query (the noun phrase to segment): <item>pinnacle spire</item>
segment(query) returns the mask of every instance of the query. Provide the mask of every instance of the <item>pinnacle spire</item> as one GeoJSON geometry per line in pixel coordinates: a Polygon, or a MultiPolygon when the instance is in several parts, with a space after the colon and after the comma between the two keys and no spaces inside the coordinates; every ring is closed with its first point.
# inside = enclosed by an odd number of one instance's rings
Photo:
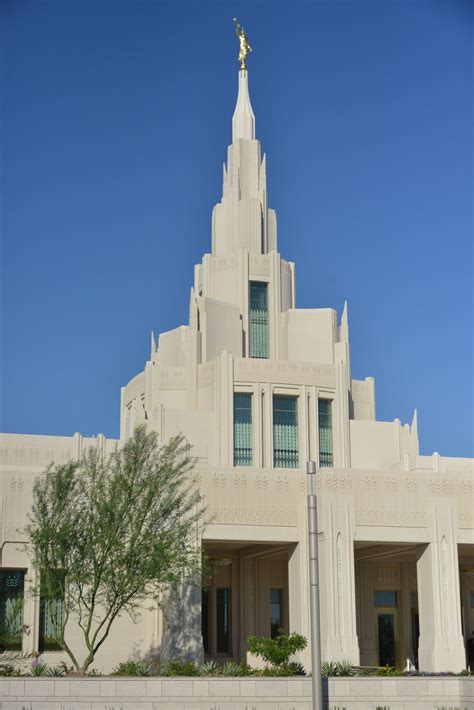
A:
{"type": "Polygon", "coordinates": [[[239,84],[237,102],[232,121],[233,142],[239,139],[255,140],[255,119],[250,100],[248,88],[248,72],[245,70],[239,70],[239,84]]]}

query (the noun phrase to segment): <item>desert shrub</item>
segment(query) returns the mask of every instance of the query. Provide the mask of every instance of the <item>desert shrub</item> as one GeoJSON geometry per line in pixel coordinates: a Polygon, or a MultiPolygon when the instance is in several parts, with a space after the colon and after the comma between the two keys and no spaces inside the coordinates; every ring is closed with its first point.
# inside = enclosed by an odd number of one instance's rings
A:
{"type": "Polygon", "coordinates": [[[178,658],[173,660],[168,663],[165,669],[164,676],[199,676],[199,669],[193,661],[186,661],[178,658]]]}
{"type": "Polygon", "coordinates": [[[249,636],[247,642],[250,652],[256,656],[261,658],[268,663],[277,668],[288,666],[290,657],[295,653],[304,649],[307,645],[307,639],[302,635],[295,633],[287,635],[280,629],[276,638],[249,636]]]}
{"type": "Polygon", "coordinates": [[[128,660],[121,663],[112,671],[112,675],[123,676],[150,676],[152,669],[150,664],[144,661],[128,660]]]}

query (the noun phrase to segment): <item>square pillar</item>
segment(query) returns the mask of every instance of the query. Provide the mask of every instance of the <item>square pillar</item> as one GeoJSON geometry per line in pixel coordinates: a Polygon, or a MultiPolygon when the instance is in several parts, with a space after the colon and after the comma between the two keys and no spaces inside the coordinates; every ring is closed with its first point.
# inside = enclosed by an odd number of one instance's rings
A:
{"type": "Polygon", "coordinates": [[[461,612],[459,582],[459,572],[457,543],[442,534],[440,539],[419,548],[417,558],[418,598],[420,631],[419,646],[419,669],[423,671],[438,672],[459,672],[466,668],[466,659],[461,627],[461,612]]]}
{"type": "Polygon", "coordinates": [[[334,501],[327,498],[324,502],[319,498],[318,514],[323,530],[323,536],[319,538],[320,579],[321,589],[321,652],[323,660],[349,660],[356,666],[360,661],[359,647],[356,626],[355,575],[354,552],[354,533],[355,529],[354,510],[349,500],[341,496],[334,501]]]}
{"type": "Polygon", "coordinates": [[[361,561],[358,564],[359,620],[359,624],[357,630],[360,647],[360,664],[363,666],[374,666],[378,665],[378,657],[376,645],[376,634],[374,620],[374,603],[375,573],[374,564],[370,561],[361,561]]]}

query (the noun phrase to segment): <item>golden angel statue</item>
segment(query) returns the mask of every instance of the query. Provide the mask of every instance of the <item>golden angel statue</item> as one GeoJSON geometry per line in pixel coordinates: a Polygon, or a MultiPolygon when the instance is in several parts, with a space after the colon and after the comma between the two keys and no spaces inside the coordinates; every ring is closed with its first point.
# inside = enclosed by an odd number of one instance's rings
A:
{"type": "Polygon", "coordinates": [[[246,57],[249,51],[252,52],[252,49],[249,43],[247,35],[244,29],[238,22],[236,18],[232,18],[235,24],[235,30],[240,46],[238,60],[240,63],[240,70],[246,70],[246,57]]]}

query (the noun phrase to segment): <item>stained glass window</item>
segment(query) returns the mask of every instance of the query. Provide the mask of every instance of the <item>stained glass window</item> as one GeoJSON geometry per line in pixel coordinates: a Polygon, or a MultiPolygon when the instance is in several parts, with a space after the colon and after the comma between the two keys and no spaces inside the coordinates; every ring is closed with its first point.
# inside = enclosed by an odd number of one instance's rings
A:
{"type": "Polygon", "coordinates": [[[0,650],[22,650],[22,636],[24,593],[24,582],[25,572],[17,570],[0,570],[0,650]]]}
{"type": "Polygon", "coordinates": [[[252,466],[252,395],[249,393],[234,393],[234,466],[252,466]]]}
{"type": "Polygon", "coordinates": [[[274,467],[291,468],[297,468],[299,464],[298,449],[297,406],[297,397],[281,395],[274,395],[273,400],[273,439],[274,467]]]}
{"type": "Polygon", "coordinates": [[[250,281],[250,357],[255,358],[268,358],[268,284],[263,282],[256,282],[250,281]]]}
{"type": "Polygon", "coordinates": [[[332,401],[327,399],[318,399],[318,406],[319,432],[319,467],[333,467],[333,444],[332,421],[332,401]]]}

